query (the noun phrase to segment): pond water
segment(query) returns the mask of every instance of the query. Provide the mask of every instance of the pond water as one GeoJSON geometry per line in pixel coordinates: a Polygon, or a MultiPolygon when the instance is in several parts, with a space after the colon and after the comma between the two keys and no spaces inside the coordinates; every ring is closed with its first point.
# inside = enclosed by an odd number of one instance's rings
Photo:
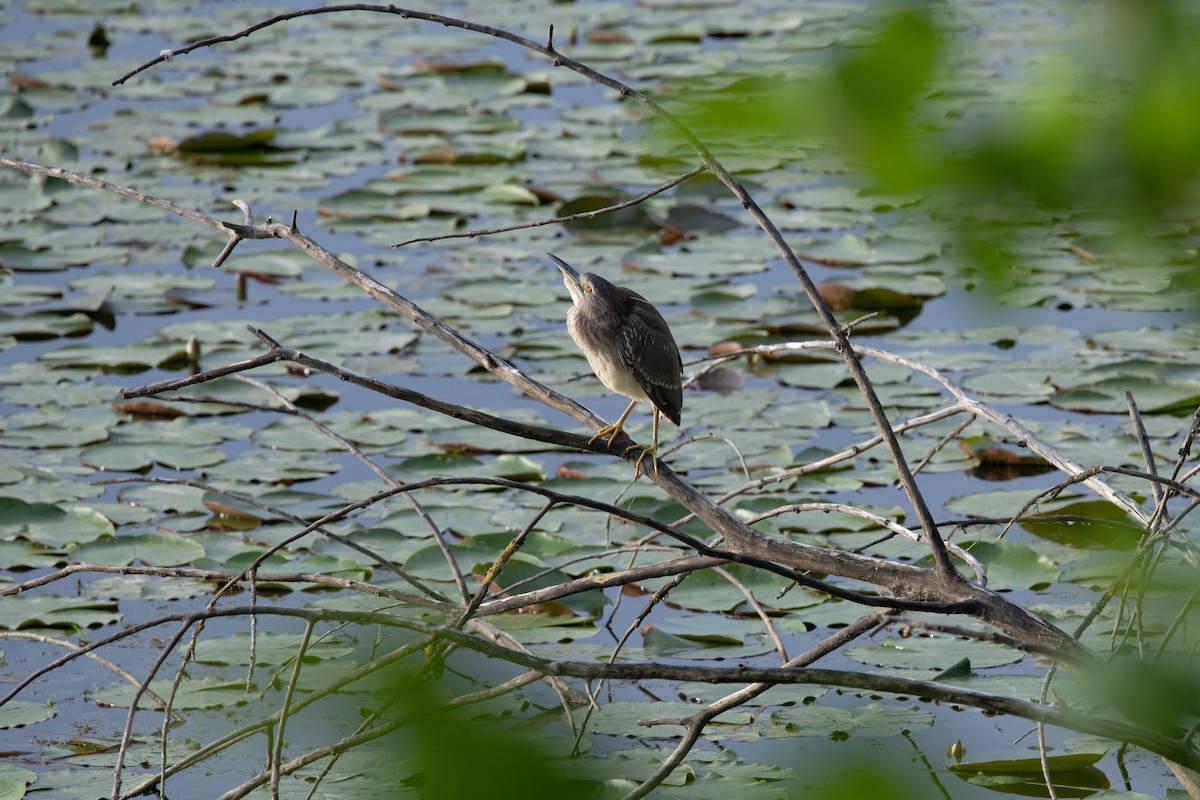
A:
{"type": "MultiPolygon", "coordinates": [[[[236,222],[235,197],[251,203],[257,220],[296,216],[300,229],[526,371],[612,420],[626,404],[592,382],[563,327],[567,297],[544,251],[638,289],[661,305],[690,362],[722,340],[760,343],[812,337],[813,318],[792,277],[731,199],[670,191],[650,205],[655,218],[617,231],[565,231],[558,225],[484,238],[388,247],[409,238],[544,219],[578,198],[629,196],[691,168],[645,158],[650,127],[628,104],[509,45],[396,19],[315,17],[172,60],[114,89],[108,82],[162,50],[252,24],[270,12],[239,2],[103,2],[87,8],[48,0],[0,5],[0,58],[10,79],[0,116],[0,152],[124,184],[236,222]],[[194,139],[210,130],[271,133],[229,151],[194,139]],[[112,44],[102,56],[88,50],[87,35],[99,23],[112,44]],[[692,231],[694,238],[664,243],[659,219],[692,231]]],[[[208,268],[224,239],[207,229],[94,191],[43,184],[6,169],[0,184],[0,322],[0,499],[56,505],[71,518],[28,529],[0,519],[5,583],[21,583],[66,561],[138,560],[102,546],[111,539],[164,548],[164,563],[236,569],[293,527],[216,519],[202,491],[88,483],[99,476],[183,477],[264,497],[307,518],[382,488],[370,469],[268,411],[217,408],[153,423],[114,405],[116,391],[186,374],[179,352],[195,336],[206,370],[262,352],[243,326],[252,323],[289,345],[451,402],[577,430],[575,422],[475,373],[465,361],[277,243],[242,242],[224,272],[208,268]],[[235,273],[247,280],[246,300],[235,296],[235,273]]],[[[1126,387],[1144,393],[1155,451],[1172,459],[1200,380],[1188,359],[1196,322],[1175,281],[1132,269],[1115,233],[1086,214],[1025,218],[1045,248],[1015,242],[1020,277],[1006,283],[964,264],[934,209],[901,195],[880,195],[806,138],[807,154],[733,151],[730,162],[810,261],[815,281],[907,297],[855,339],[944,369],[1083,463],[1141,465],[1118,399],[1126,387]],[[820,264],[861,257],[857,268],[820,264]]],[[[869,6],[755,2],[753,13],[734,3],[464,3],[453,12],[541,39],[551,23],[562,51],[669,99],[691,78],[720,89],[728,72],[818,64],[825,50],[856,41],[873,19],[869,6]]],[[[709,735],[700,753],[730,748],[756,783],[733,786],[705,772],[687,797],[739,790],[752,796],[803,796],[834,787],[860,764],[879,764],[912,792],[964,799],[993,795],[950,774],[947,747],[959,739],[971,760],[1036,752],[1028,721],[849,692],[820,696],[818,707],[852,713],[879,704],[915,714],[910,721],[822,720],[789,736],[732,726],[709,735]]],[[[586,490],[617,503],[629,474],[623,462],[538,446],[395,405],[331,377],[290,378],[277,366],[256,373],[351,436],[401,481],[435,473],[504,475],[573,491],[561,470],[587,474],[586,490]]],[[[757,470],[784,469],[865,438],[871,426],[837,364],[785,363],[745,371],[737,394],[689,391],[683,432],[733,438],[757,470]]],[[[7,768],[32,770],[58,796],[108,796],[112,751],[83,752],[118,738],[127,712],[106,669],[77,661],[18,697],[55,706],[56,718],[0,730],[7,768]]],[[[3,601],[2,629],[82,641],[203,602],[211,586],[89,575],[3,601]]],[[[684,663],[779,663],[745,606],[723,605],[703,589],[649,615],[628,653],[684,663]]],[[[1016,77],[1057,56],[1046,16],[1068,11],[1018,2],[952,5],[979,42],[973,98],[998,103],[1016,77]]],[[[1043,539],[1019,528],[1007,540],[1043,561],[1022,580],[998,567],[999,585],[1069,628],[1126,556],[1043,539]]],[[[937,519],[1008,514],[1059,478],[1039,472],[997,481],[973,475],[974,459],[954,446],[936,456],[920,482],[937,519]]],[[[450,491],[427,499],[468,568],[491,557],[538,507],[507,493],[450,491]]],[[[414,515],[397,501],[340,526],[443,589],[452,586],[414,515]]],[[[824,471],[762,501],[836,499],[912,520],[885,464],[862,457],[855,472],[824,471]]],[[[264,751],[259,738],[168,784],[171,798],[211,797],[258,770],[264,751]]],[[[617,555],[595,555],[597,522],[566,513],[548,521],[530,563],[588,553],[602,570],[625,566],[617,555]]],[[[788,652],[797,652],[858,616],[837,604],[775,602],[788,652]]],[[[276,706],[271,696],[248,707],[196,701],[171,744],[178,754],[276,706]]],[[[615,640],[602,626],[575,621],[519,631],[549,657],[599,658],[615,640]]],[[[1156,756],[1112,750],[1095,765],[1111,787],[1159,795],[1175,783],[1156,756]]],[[[714,494],[738,485],[735,456],[714,442],[700,442],[667,459],[714,494]]],[[[890,413],[907,418],[945,403],[907,370],[868,361],[890,413]]],[[[325,541],[288,551],[278,566],[367,579],[373,566],[325,541]]],[[[882,663],[928,680],[942,667],[895,660],[893,633],[878,633],[880,653],[838,653],[818,665],[856,671],[882,663]]],[[[63,651],[49,643],[4,637],[3,684],[10,685],[63,651]]],[[[647,751],[642,728],[597,717],[592,755],[647,751]]],[[[289,731],[289,749],[320,745],[358,720],[336,707],[289,731]]],[[[780,521],[779,533],[848,548],[869,542],[872,532],[780,521]]],[[[361,631],[336,656],[313,655],[315,681],[366,659],[379,645],[361,631]]],[[[140,678],[160,643],[148,636],[105,648],[103,656],[140,678]]],[[[1003,684],[1043,674],[1033,659],[995,661],[973,651],[977,674],[1003,684]]],[[[609,701],[676,700],[700,689],[652,682],[613,688],[609,701]]],[[[619,502],[668,522],[679,510],[643,481],[619,502]]],[[[617,633],[636,623],[643,599],[609,591],[602,612],[617,633]]],[[[154,764],[157,711],[139,714],[135,772],[154,764]]],[[[460,655],[449,670],[484,685],[511,677],[479,657],[460,655]]],[[[335,602],[327,592],[282,592],[276,602],[305,608],[335,602]]],[[[246,668],[216,660],[194,673],[236,684],[246,668]]],[[[1095,748],[1074,732],[1048,731],[1053,748],[1095,748]]],[[[220,399],[271,405],[265,394],[224,386],[220,399]]],[[[890,542],[869,551],[915,561],[924,551],[890,542]]],[[[951,428],[944,424],[912,440],[916,459],[951,428]]],[[[246,631],[244,623],[214,623],[205,634],[214,642],[246,631]]],[[[524,694],[535,707],[555,708],[551,691],[531,686],[524,694]]],[[[770,709],[803,713],[802,690],[770,709]]],[[[1167,234],[1186,252],[1197,236],[1191,228],[1167,234]]],[[[630,433],[643,440],[649,417],[636,413],[630,433]]],[[[873,309],[849,307],[844,322],[873,309]]]]}

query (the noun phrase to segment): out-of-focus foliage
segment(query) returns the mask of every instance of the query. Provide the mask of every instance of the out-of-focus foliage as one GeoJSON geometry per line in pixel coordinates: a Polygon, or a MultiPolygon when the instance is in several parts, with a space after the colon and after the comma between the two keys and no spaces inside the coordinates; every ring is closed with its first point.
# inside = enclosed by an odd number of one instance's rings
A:
{"type": "Polygon", "coordinates": [[[668,105],[717,142],[716,155],[804,147],[822,156],[813,171],[834,167],[859,173],[883,191],[917,195],[935,217],[949,222],[968,262],[1011,267],[1013,227],[1026,226],[1030,236],[1045,235],[1044,223],[1071,215],[1087,231],[1103,228],[1127,255],[1134,251],[1179,263],[1196,259],[1193,237],[1200,205],[1200,6],[1169,0],[1108,0],[1088,3],[1049,3],[1023,12],[1007,3],[989,4],[990,12],[966,3],[895,3],[871,10],[860,41],[839,43],[812,63],[764,68],[756,64],[715,84],[667,86],[668,105]],[[1000,58],[980,58],[984,39],[993,54],[1001,36],[1000,58]],[[1051,35],[1059,41],[1052,49],[1043,46],[1051,35]],[[1156,238],[1157,250],[1144,246],[1156,238]]]}

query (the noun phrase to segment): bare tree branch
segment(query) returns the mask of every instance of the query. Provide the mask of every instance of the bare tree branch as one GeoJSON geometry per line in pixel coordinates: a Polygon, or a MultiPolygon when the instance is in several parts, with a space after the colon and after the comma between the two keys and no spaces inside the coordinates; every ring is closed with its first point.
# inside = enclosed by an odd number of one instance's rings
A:
{"type": "Polygon", "coordinates": [[[659,186],[634,198],[598,209],[564,216],[539,220],[532,222],[489,229],[484,229],[408,239],[393,245],[392,248],[400,248],[411,244],[459,238],[471,238],[543,226],[558,223],[564,223],[594,218],[637,205],[705,171],[704,166],[699,166],[666,182],[659,186]]]}
{"type": "MultiPolygon", "coordinates": [[[[875,421],[932,552],[936,569],[944,582],[959,579],[925,501],[909,467],[879,399],[848,338],[848,333],[838,322],[807,272],[778,229],[753,198],[682,121],[653,100],[629,86],[563,54],[554,48],[551,37],[543,44],[498,28],[442,15],[402,8],[393,5],[345,4],[281,14],[229,35],[210,38],[158,56],[115,81],[116,86],[151,66],[198,49],[243,38],[272,25],[301,17],[319,14],[353,11],[382,13],[437,23],[446,27],[463,29],[510,42],[546,57],[556,67],[564,67],[635,102],[666,123],[698,156],[702,166],[717,177],[756,221],[792,270],[832,338],[836,349],[845,362],[875,421]]],[[[728,536],[736,536],[733,531],[722,531],[728,536]]]]}
{"type": "MultiPolygon", "coordinates": [[[[973,584],[961,576],[918,487],[914,473],[977,417],[1000,426],[1069,476],[1052,494],[1080,482],[1149,527],[1160,523],[1172,492],[1200,498],[1186,483],[1193,472],[1176,481],[1197,426],[1193,426],[1170,479],[1159,478],[1132,396],[1129,407],[1147,460],[1148,472],[1104,466],[1086,470],[1039,440],[1019,422],[970,397],[939,371],[909,359],[851,343],[853,325],[840,325],[782,235],[748,192],[677,117],[639,92],[556,51],[551,27],[544,44],[492,27],[437,14],[370,4],[347,4],[281,14],[230,35],[215,37],[164,53],[113,82],[119,84],[160,62],[206,47],[243,38],[272,25],[310,15],[361,10],[423,20],[513,42],[630,99],[665,122],[696,152],[700,166],[635,199],[592,212],[494,229],[409,240],[404,243],[489,234],[595,216],[639,203],[705,170],[714,173],[754,218],[795,274],[829,332],[831,341],[801,345],[836,350],[847,366],[875,421],[879,435],[817,464],[836,463],[883,443],[918,519],[921,535],[879,516],[876,523],[928,545],[934,561],[933,570],[778,539],[761,533],[720,506],[731,497],[768,483],[747,481],[746,486],[715,501],[662,464],[651,479],[724,540],[721,549],[663,523],[584,498],[497,479],[434,479],[401,485],[378,471],[390,488],[311,523],[299,521],[300,530],[269,550],[242,573],[223,573],[227,588],[248,579],[253,605],[163,617],[101,641],[106,644],[172,621],[179,625],[138,688],[139,696],[190,630],[194,644],[201,626],[212,617],[279,615],[305,620],[307,637],[318,623],[332,621],[402,627],[443,648],[464,647],[528,669],[511,684],[548,676],[635,680],[647,678],[758,683],[816,682],[870,691],[902,692],[1019,716],[1045,723],[1132,741],[1192,770],[1200,761],[1190,741],[1091,715],[919,681],[825,670],[718,668],[654,664],[580,663],[540,659],[479,617],[596,587],[625,585],[641,576],[682,575],[732,562],[767,570],[833,596],[882,609],[821,646],[838,647],[898,609],[973,616],[993,627],[995,640],[1085,671],[1097,663],[1092,654],[1049,622],[982,585],[982,568],[965,554],[981,581],[973,584]],[[443,613],[450,622],[440,627],[384,615],[273,608],[257,603],[258,568],[269,554],[328,523],[389,497],[435,486],[464,484],[501,486],[543,496],[545,503],[500,557],[473,599],[434,523],[427,518],[456,577],[463,605],[430,590],[427,597],[394,596],[443,613]],[[698,555],[603,576],[589,576],[520,595],[486,601],[490,585],[526,536],[555,505],[568,503],[636,522],[692,548],[698,555]],[[938,381],[955,400],[948,408],[896,425],[890,423],[859,357],[881,357],[938,381]],[[914,471],[900,449],[898,433],[956,414],[966,415],[966,422],[941,439],[914,471]],[[1151,482],[1156,500],[1153,515],[1100,479],[1104,473],[1120,473],[1151,482]],[[852,591],[838,582],[814,579],[809,571],[884,588],[891,597],[852,591]]],[[[255,225],[249,205],[237,200],[245,224],[223,222],[150,195],[63,170],[1,158],[0,164],[113,192],[204,224],[229,237],[214,266],[220,266],[243,239],[279,239],[287,242],[525,394],[594,428],[602,422],[582,406],[533,380],[410,301],[345,263],[297,229],[294,211],[290,223],[255,225]]],[[[250,330],[271,348],[268,354],[189,378],[130,390],[126,396],[144,396],[191,386],[281,360],[302,364],[444,415],[544,443],[589,450],[586,438],[544,427],[523,425],[381,382],[286,347],[259,330],[250,330]]],[[[273,716],[276,737],[265,772],[225,795],[236,798],[297,768],[383,734],[390,725],[365,724],[355,735],[283,763],[282,738],[285,722],[308,698],[293,701],[294,675],[281,709],[273,716]]],[[[677,749],[632,796],[643,796],[671,772],[719,711],[745,701],[740,692],[685,720],[687,733],[677,749]]],[[[128,710],[112,793],[117,797],[137,705],[136,697],[128,710]]],[[[78,565],[0,592],[22,591],[98,567],[78,565]]],[[[1137,562],[1150,571],[1163,551],[1164,535],[1146,540],[1137,562]]],[[[334,583],[326,577],[291,575],[291,579],[364,591],[383,591],[353,582],[334,583]]],[[[214,571],[153,571],[120,568],[122,574],[197,575],[214,571]]],[[[747,588],[742,588],[770,629],[769,619],[747,588]]],[[[33,676],[13,689],[0,703],[25,688],[33,676]]],[[[789,478],[820,467],[805,464],[789,478]]],[[[748,352],[766,355],[780,349],[756,348],[748,352]]],[[[807,664],[808,653],[784,666],[807,664]]],[[[36,674],[43,675],[64,663],[61,659],[36,674]]],[[[90,644],[71,655],[92,655],[90,644]]],[[[1175,535],[1171,543],[1195,552],[1175,535]]],[[[860,512],[839,504],[839,511],[860,512]]]]}

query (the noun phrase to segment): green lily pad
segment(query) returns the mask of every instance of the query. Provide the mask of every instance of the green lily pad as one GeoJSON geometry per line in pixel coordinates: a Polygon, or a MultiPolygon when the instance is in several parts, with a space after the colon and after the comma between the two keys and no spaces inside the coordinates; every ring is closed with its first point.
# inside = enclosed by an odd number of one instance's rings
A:
{"type": "Polygon", "coordinates": [[[1056,503],[1053,508],[1028,516],[1021,521],[1020,526],[1036,536],[1082,550],[1089,550],[1097,546],[1122,551],[1132,550],[1142,538],[1144,530],[1130,520],[1129,516],[1111,503],[1103,500],[1085,500],[1080,502],[1056,503]]]}
{"type": "Polygon", "coordinates": [[[1132,391],[1141,411],[1148,414],[1160,414],[1189,415],[1200,403],[1200,381],[1162,380],[1151,383],[1140,382],[1125,378],[1114,378],[1057,392],[1049,398],[1050,404],[1061,409],[1094,413],[1126,413],[1128,408],[1125,398],[1125,392],[1132,391]]]}
{"type": "Polygon", "coordinates": [[[858,646],[847,649],[846,656],[862,663],[879,667],[885,666],[916,670],[942,671],[962,658],[969,658],[976,667],[991,667],[1018,662],[1023,658],[1022,654],[1007,647],[977,640],[946,637],[914,637],[909,639],[888,639],[877,645],[858,646]]]}
{"type": "Polygon", "coordinates": [[[795,736],[818,736],[839,739],[854,735],[894,734],[931,726],[934,721],[933,714],[916,706],[900,707],[895,704],[873,703],[868,705],[850,709],[812,705],[784,709],[772,712],[769,718],[771,725],[762,731],[763,735],[773,738],[795,736]]]}
{"type": "Polygon", "coordinates": [[[75,367],[95,367],[111,373],[134,373],[157,367],[165,367],[172,363],[186,363],[185,341],[175,342],[141,342],[123,347],[94,347],[86,345],[73,345],[42,354],[38,359],[52,368],[75,367]]]}
{"type": "Polygon", "coordinates": [[[800,245],[801,250],[812,256],[855,264],[907,264],[928,261],[940,253],[941,242],[900,240],[887,235],[871,240],[856,234],[848,234],[836,239],[823,239],[800,245]]]}
{"type": "MultiPolygon", "coordinates": [[[[152,681],[149,688],[160,697],[172,696],[172,707],[184,710],[231,708],[245,705],[260,695],[254,686],[248,689],[244,680],[224,681],[213,677],[190,679],[173,688],[171,678],[152,681]]],[[[98,689],[89,693],[90,698],[107,706],[127,708],[132,701],[136,688],[123,682],[98,689]]],[[[150,699],[143,697],[142,702],[151,708],[155,707],[150,699]]]]}
{"type": "Polygon", "coordinates": [[[72,545],[94,541],[114,534],[114,524],[104,516],[89,508],[83,507],[74,507],[66,510],[60,517],[29,522],[25,527],[25,535],[31,540],[45,547],[59,549],[72,545]]]}
{"type": "Polygon", "coordinates": [[[543,481],[546,477],[545,466],[527,457],[513,454],[503,454],[494,459],[491,465],[492,471],[496,476],[521,481],[543,481]]]}
{"type": "Polygon", "coordinates": [[[28,341],[49,339],[61,337],[77,337],[91,333],[95,324],[92,318],[82,313],[72,313],[41,312],[13,316],[0,314],[0,335],[11,336],[20,341],[28,341]]]}
{"type": "MultiPolygon", "coordinates": [[[[0,729],[17,728],[26,726],[54,718],[58,713],[52,705],[45,703],[38,703],[16,700],[10,700],[4,704],[5,713],[0,720],[0,729]]],[[[29,772],[29,779],[25,782],[30,783],[36,778],[36,773],[29,772]]],[[[12,777],[0,775],[0,781],[12,777]]]]}
{"type": "Polygon", "coordinates": [[[950,764],[949,768],[954,774],[972,784],[1007,793],[1026,795],[1032,792],[1040,793],[1046,790],[1047,773],[1058,797],[1088,797],[1109,788],[1109,782],[1104,772],[1093,766],[1107,751],[1059,754],[1051,753],[1046,755],[1044,768],[1042,759],[1036,757],[1006,758],[950,764]]]}
{"type": "MultiPolygon", "coordinates": [[[[251,647],[254,653],[254,663],[262,665],[279,665],[291,663],[300,653],[299,647],[304,638],[299,634],[261,632],[252,639],[248,633],[238,633],[224,637],[207,637],[198,642],[195,659],[202,663],[245,666],[251,664],[251,647]]],[[[354,652],[354,644],[348,640],[335,636],[318,637],[313,636],[302,653],[302,660],[306,663],[332,659],[342,659],[354,652]]]]}
{"type": "Polygon", "coordinates": [[[983,564],[987,573],[989,588],[996,590],[1021,589],[1044,590],[1059,580],[1061,572],[1054,561],[1027,545],[1005,539],[996,541],[978,540],[973,542],[959,541],[960,545],[983,564]]]}
{"type": "Polygon", "coordinates": [[[4,602],[0,604],[0,629],[11,630],[34,627],[76,630],[97,627],[118,621],[122,616],[117,612],[117,604],[111,600],[80,597],[61,597],[49,595],[28,596],[18,595],[4,598],[4,602]]]}
{"type": "Polygon", "coordinates": [[[226,460],[209,466],[209,475],[222,480],[291,485],[296,482],[316,480],[336,474],[341,468],[334,460],[315,457],[311,454],[281,451],[253,452],[236,459],[226,460]]]}
{"type": "Polygon", "coordinates": [[[138,562],[153,566],[170,566],[190,563],[204,556],[204,547],[181,536],[158,533],[114,536],[96,540],[76,548],[72,552],[73,559],[83,562],[120,565],[138,562]]]}
{"type": "Polygon", "coordinates": [[[21,571],[39,568],[44,568],[65,564],[66,558],[63,552],[44,548],[32,542],[22,539],[13,541],[0,540],[0,563],[7,565],[9,569],[21,571]]]}
{"type": "Polygon", "coordinates": [[[226,457],[219,448],[206,445],[197,446],[184,443],[165,442],[161,443],[125,443],[118,441],[111,441],[86,448],[81,453],[81,462],[99,469],[121,471],[145,471],[156,463],[171,469],[180,470],[211,466],[221,463],[226,457]]]}
{"type": "MultiPolygon", "coordinates": [[[[1034,774],[1041,776],[1043,772],[1043,761],[1042,757],[1032,757],[1004,758],[983,761],[960,762],[949,765],[950,770],[959,773],[1034,774]]],[[[1107,753],[1106,749],[1101,751],[1058,754],[1047,754],[1044,759],[1051,772],[1073,771],[1089,766],[1100,760],[1107,753]]]]}

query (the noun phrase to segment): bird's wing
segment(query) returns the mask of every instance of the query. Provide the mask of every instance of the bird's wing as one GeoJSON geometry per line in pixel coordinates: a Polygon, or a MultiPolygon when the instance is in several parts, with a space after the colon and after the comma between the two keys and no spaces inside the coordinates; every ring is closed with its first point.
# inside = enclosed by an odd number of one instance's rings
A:
{"type": "Polygon", "coordinates": [[[656,408],[675,424],[680,425],[683,398],[681,377],[682,365],[678,347],[664,319],[652,304],[631,292],[628,320],[624,326],[620,354],[623,365],[631,372],[656,408]]]}

